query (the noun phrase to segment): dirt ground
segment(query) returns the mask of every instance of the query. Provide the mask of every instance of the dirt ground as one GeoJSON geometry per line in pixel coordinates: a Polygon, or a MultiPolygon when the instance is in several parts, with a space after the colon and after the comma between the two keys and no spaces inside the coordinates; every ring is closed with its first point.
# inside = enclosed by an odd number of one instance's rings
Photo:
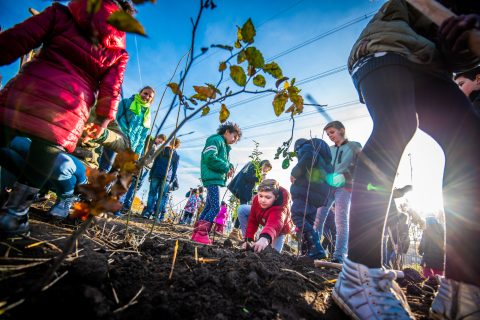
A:
{"type": "MultiPolygon", "coordinates": [[[[46,218],[44,208],[39,207],[30,214],[31,232],[29,236],[0,241],[0,308],[5,319],[28,319],[33,316],[48,319],[299,319],[347,319],[346,315],[332,301],[331,294],[338,271],[330,268],[315,268],[299,261],[295,255],[287,252],[280,254],[269,248],[259,254],[237,248],[222,238],[217,238],[213,246],[202,246],[189,241],[192,228],[164,223],[156,227],[151,237],[146,238],[151,222],[135,216],[129,224],[129,236],[125,239],[126,219],[99,218],[75,244],[72,251],[50,279],[45,279],[70,236],[79,225],[51,221],[46,218]],[[178,247],[175,264],[171,269],[177,239],[178,247]]],[[[418,319],[427,319],[428,310],[432,297],[431,286],[425,286],[418,274],[411,270],[406,270],[407,278],[400,283],[405,287],[410,304],[418,319]]]]}

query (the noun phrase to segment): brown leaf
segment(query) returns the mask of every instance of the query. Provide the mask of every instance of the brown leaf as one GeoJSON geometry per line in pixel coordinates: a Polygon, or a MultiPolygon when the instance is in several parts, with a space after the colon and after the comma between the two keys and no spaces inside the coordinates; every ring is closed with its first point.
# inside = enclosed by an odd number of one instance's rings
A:
{"type": "Polygon", "coordinates": [[[230,114],[230,112],[227,108],[225,104],[222,104],[219,116],[219,121],[222,123],[224,123],[228,118],[230,114]]]}
{"type": "Polygon", "coordinates": [[[208,85],[207,87],[201,86],[193,86],[195,91],[199,94],[206,96],[208,98],[215,99],[216,95],[216,91],[210,87],[208,85]]]}

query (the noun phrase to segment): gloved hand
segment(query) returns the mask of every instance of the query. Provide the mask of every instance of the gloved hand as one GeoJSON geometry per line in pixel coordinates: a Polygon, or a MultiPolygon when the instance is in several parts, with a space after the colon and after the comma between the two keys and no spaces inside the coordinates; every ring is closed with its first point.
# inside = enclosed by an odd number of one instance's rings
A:
{"type": "Polygon", "coordinates": [[[87,142],[90,140],[97,139],[103,134],[105,129],[99,125],[95,123],[88,123],[84,125],[85,137],[83,138],[83,142],[87,142]]]}
{"type": "Polygon", "coordinates": [[[447,50],[453,53],[458,53],[468,48],[468,31],[475,29],[480,29],[480,15],[474,14],[469,14],[467,15],[461,15],[452,17],[444,21],[440,27],[438,31],[440,41],[442,49],[447,50]]]}
{"type": "Polygon", "coordinates": [[[269,243],[268,239],[264,237],[260,237],[253,245],[253,251],[257,253],[263,251],[269,244],[269,243]]]}
{"type": "Polygon", "coordinates": [[[333,173],[331,174],[327,174],[326,179],[327,184],[333,187],[343,187],[345,184],[346,180],[344,175],[342,174],[337,173],[333,173]]]}

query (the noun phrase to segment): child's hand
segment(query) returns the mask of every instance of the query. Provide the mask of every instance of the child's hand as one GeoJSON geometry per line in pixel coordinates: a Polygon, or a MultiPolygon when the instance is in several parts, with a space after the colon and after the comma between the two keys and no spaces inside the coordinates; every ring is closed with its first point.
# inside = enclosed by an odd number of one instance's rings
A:
{"type": "Polygon", "coordinates": [[[480,15],[472,14],[467,15],[461,15],[452,17],[444,21],[440,27],[438,32],[440,41],[442,45],[442,48],[447,48],[450,52],[454,53],[458,53],[464,50],[468,49],[468,38],[469,36],[468,31],[475,29],[480,29],[480,15]]]}
{"type": "Polygon", "coordinates": [[[83,140],[83,142],[87,142],[90,140],[96,139],[100,137],[104,131],[105,129],[95,123],[87,123],[84,128],[85,136],[83,140]]]}
{"type": "Polygon", "coordinates": [[[241,245],[241,249],[245,250],[249,251],[247,250],[252,250],[252,246],[251,242],[247,241],[246,241],[241,245]]]}
{"type": "Polygon", "coordinates": [[[264,237],[260,237],[253,245],[253,251],[257,253],[262,251],[269,245],[269,241],[264,237]]]}

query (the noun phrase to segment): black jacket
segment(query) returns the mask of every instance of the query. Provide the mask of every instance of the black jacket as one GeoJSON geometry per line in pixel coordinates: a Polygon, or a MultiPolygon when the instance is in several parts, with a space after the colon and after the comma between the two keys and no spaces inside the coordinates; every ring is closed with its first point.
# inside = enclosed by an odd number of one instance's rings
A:
{"type": "Polygon", "coordinates": [[[255,184],[258,180],[255,173],[255,168],[252,162],[250,160],[242,169],[232,180],[227,187],[230,192],[244,204],[251,200],[253,191],[255,184]]]}

